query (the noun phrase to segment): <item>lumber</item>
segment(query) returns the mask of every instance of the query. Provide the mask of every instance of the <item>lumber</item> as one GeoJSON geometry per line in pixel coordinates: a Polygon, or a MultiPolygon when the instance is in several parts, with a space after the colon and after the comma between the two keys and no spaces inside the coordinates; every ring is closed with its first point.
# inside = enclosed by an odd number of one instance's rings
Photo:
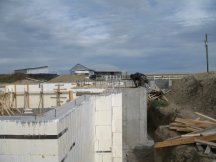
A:
{"type": "Polygon", "coordinates": [[[196,133],[198,134],[186,134],[180,136],[182,137],[194,137],[202,135],[200,134],[196,133]]]}
{"type": "Polygon", "coordinates": [[[184,133],[184,137],[186,135],[196,134],[200,134],[200,136],[206,136],[216,134],[216,127],[211,127],[204,129],[195,131],[185,134],[184,133]]]}
{"type": "Polygon", "coordinates": [[[192,119],[188,119],[176,118],[175,121],[181,123],[183,123],[189,126],[197,127],[202,128],[208,128],[209,127],[216,126],[216,123],[214,123],[207,121],[197,121],[192,119]]]}
{"type": "Polygon", "coordinates": [[[195,143],[196,142],[207,145],[214,147],[216,147],[216,143],[212,142],[205,141],[203,140],[195,139],[195,143]]]}
{"type": "Polygon", "coordinates": [[[209,154],[211,151],[211,147],[210,149],[209,145],[207,145],[205,150],[204,153],[205,154],[209,154]]]}
{"type": "Polygon", "coordinates": [[[186,127],[187,125],[183,123],[175,122],[169,124],[172,126],[179,126],[186,127]]]}
{"type": "Polygon", "coordinates": [[[189,127],[169,127],[170,129],[184,132],[189,132],[197,130],[197,129],[189,127]]]}
{"type": "Polygon", "coordinates": [[[162,96],[162,100],[163,99],[168,102],[170,101],[164,96],[162,96]]]}
{"type": "Polygon", "coordinates": [[[216,119],[210,117],[205,115],[198,112],[195,112],[195,114],[197,114],[199,116],[214,122],[216,122],[216,119]]]}
{"type": "Polygon", "coordinates": [[[196,143],[196,144],[198,151],[203,151],[203,147],[198,143],[196,143]]]}
{"type": "Polygon", "coordinates": [[[207,141],[215,141],[216,139],[216,134],[212,135],[205,136],[193,137],[188,137],[175,139],[166,141],[159,142],[155,143],[154,147],[157,148],[161,148],[175,146],[184,144],[188,144],[195,143],[195,139],[197,139],[207,141]]]}

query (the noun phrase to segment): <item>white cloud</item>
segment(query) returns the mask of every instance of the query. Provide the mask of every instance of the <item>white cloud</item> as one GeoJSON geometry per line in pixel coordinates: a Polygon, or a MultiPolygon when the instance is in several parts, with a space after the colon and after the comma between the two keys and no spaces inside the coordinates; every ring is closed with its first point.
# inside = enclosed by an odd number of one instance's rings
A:
{"type": "Polygon", "coordinates": [[[64,4],[58,0],[49,0],[43,1],[33,0],[29,0],[27,4],[25,0],[20,0],[20,5],[15,8],[13,8],[13,12],[8,12],[4,17],[7,22],[12,22],[16,20],[19,24],[20,23],[25,26],[34,28],[40,31],[41,30],[49,34],[55,40],[59,43],[68,44],[93,44],[104,40],[109,39],[109,34],[108,30],[105,25],[101,22],[90,17],[85,17],[79,16],[79,12],[76,8],[72,6],[68,6],[64,4]]]}
{"type": "Polygon", "coordinates": [[[0,47],[1,49],[0,70],[16,68],[21,66],[25,67],[34,66],[38,64],[48,65],[57,69],[69,67],[79,62],[98,64],[113,64],[121,67],[125,69],[140,69],[161,70],[171,68],[175,69],[175,63],[170,65],[171,62],[179,61],[180,56],[182,65],[186,64],[193,65],[202,66],[202,61],[199,65],[195,62],[202,60],[204,50],[203,41],[204,32],[215,33],[215,5],[211,4],[214,0],[152,0],[94,0],[90,1],[80,0],[0,0],[0,47]],[[186,46],[192,42],[196,44],[193,46],[186,46]],[[193,54],[197,54],[196,59],[187,59],[194,58],[193,54]]]}
{"type": "Polygon", "coordinates": [[[211,12],[206,8],[205,9],[206,4],[208,6],[210,2],[211,1],[193,0],[186,1],[184,1],[184,5],[180,7],[180,8],[176,13],[174,18],[181,24],[185,26],[195,26],[202,25],[210,21],[212,21],[216,20],[215,12],[214,14],[211,12]]]}

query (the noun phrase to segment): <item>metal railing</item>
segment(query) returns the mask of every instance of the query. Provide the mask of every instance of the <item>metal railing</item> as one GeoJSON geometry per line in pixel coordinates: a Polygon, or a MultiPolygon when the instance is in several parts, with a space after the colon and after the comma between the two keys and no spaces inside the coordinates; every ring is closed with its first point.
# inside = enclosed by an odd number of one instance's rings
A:
{"type": "Polygon", "coordinates": [[[181,79],[186,76],[188,75],[186,74],[180,74],[172,75],[174,74],[170,75],[147,75],[147,78],[150,80],[172,80],[181,79]]]}

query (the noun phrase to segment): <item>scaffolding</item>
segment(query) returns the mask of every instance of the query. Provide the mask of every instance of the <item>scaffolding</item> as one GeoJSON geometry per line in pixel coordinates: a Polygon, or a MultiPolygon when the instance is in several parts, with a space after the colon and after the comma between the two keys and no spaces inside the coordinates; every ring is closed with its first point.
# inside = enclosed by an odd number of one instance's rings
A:
{"type": "Polygon", "coordinates": [[[28,85],[23,85],[23,91],[18,93],[17,89],[17,85],[13,85],[13,89],[9,91],[4,90],[6,91],[0,93],[0,116],[9,116],[26,114],[31,114],[36,113],[40,115],[41,115],[45,112],[45,108],[50,108],[58,106],[60,106],[66,102],[74,100],[73,95],[73,91],[69,89],[63,88],[64,84],[55,84],[53,90],[51,87],[50,91],[44,91],[43,86],[44,85],[39,85],[40,87],[40,91],[35,92],[31,90],[31,86],[27,84],[28,85]],[[48,104],[52,102],[53,104],[51,107],[50,104],[48,104]]]}

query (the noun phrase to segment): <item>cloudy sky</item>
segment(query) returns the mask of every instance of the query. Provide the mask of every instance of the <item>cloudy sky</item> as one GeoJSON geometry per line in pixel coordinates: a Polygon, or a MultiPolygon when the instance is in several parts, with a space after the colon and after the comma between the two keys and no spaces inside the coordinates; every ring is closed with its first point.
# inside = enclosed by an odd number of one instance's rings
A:
{"type": "Polygon", "coordinates": [[[115,66],[129,72],[160,73],[202,72],[206,70],[205,59],[205,52],[204,41],[205,33],[208,33],[209,41],[209,46],[210,68],[216,70],[216,0],[0,0],[0,73],[10,73],[15,69],[47,65],[49,66],[50,71],[66,72],[77,63],[85,65],[98,65],[115,66]]]}

